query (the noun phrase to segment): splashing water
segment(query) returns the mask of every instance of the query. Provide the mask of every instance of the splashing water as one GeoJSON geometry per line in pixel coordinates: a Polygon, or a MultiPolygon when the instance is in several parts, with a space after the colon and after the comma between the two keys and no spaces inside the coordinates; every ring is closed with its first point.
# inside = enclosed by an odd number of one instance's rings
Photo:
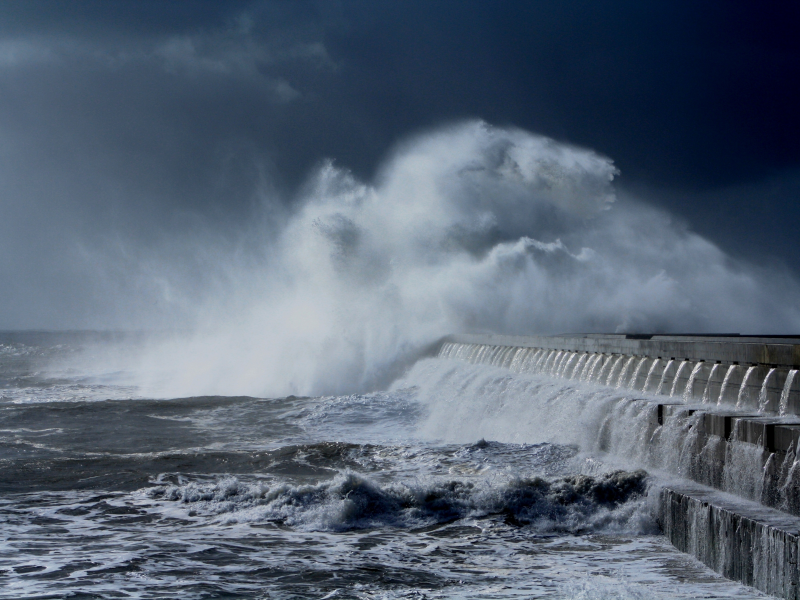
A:
{"type": "Polygon", "coordinates": [[[739,365],[730,365],[723,380],[717,401],[717,405],[721,405],[725,399],[725,396],[730,380],[735,373],[740,368],[739,365]]]}
{"type": "Polygon", "coordinates": [[[582,354],[579,358],[574,367],[569,377],[575,379],[577,374],[579,380],[583,375],[587,366],[591,361],[593,357],[588,354],[582,354]]]}
{"type": "MultiPolygon", "coordinates": [[[[273,217],[254,217],[234,250],[210,233],[175,237],[140,248],[121,244],[91,256],[121,298],[140,298],[147,310],[127,312],[145,315],[158,305],[160,318],[185,332],[155,342],[133,357],[135,379],[142,389],[163,396],[222,393],[272,396],[354,392],[385,387],[437,340],[449,333],[480,330],[516,334],[574,331],[691,330],[783,331],[800,326],[800,284],[738,262],[667,215],[628,196],[618,197],[612,184],[618,172],[609,158],[521,130],[472,121],[421,134],[398,146],[382,165],[373,181],[365,182],[329,161],[313,173],[296,199],[265,200],[265,216],[275,204],[292,207],[264,232],[255,225],[273,217]],[[187,255],[200,264],[197,282],[187,283],[187,255]]],[[[126,326],[150,329],[149,321],[126,326]]]]}
{"type": "Polygon", "coordinates": [[[690,363],[685,360],[680,363],[677,369],[674,377],[672,386],[671,387],[669,396],[674,397],[680,380],[680,376],[684,369],[690,363]]]}
{"type": "Polygon", "coordinates": [[[621,365],[622,362],[625,357],[621,355],[616,358],[613,362],[609,371],[605,384],[608,386],[612,385],[615,375],[617,372],[617,367],[621,365]]]}
{"type": "Polygon", "coordinates": [[[779,408],[779,415],[783,416],[787,414],[788,410],[788,403],[792,385],[797,372],[796,368],[789,371],[783,390],[781,394],[779,408]]]}
{"type": "Polygon", "coordinates": [[[624,386],[627,380],[626,376],[629,368],[631,364],[635,361],[636,357],[632,356],[625,361],[620,372],[620,374],[615,387],[618,389],[624,386]]]}
{"type": "Polygon", "coordinates": [[[599,354],[595,354],[592,358],[588,360],[581,375],[581,381],[593,381],[595,371],[598,363],[603,359],[603,355],[599,354]]]}
{"type": "Polygon", "coordinates": [[[549,367],[547,363],[545,365],[545,372],[552,375],[558,363],[563,355],[563,351],[558,351],[553,354],[552,358],[549,362],[549,367]]]}
{"type": "Polygon", "coordinates": [[[715,377],[720,367],[720,363],[715,363],[712,367],[707,380],[706,386],[704,390],[702,399],[702,403],[706,404],[711,402],[710,394],[711,392],[711,387],[715,377]]]}
{"type": "Polygon", "coordinates": [[[772,377],[776,371],[776,369],[771,367],[762,383],[759,394],[758,407],[758,412],[763,413],[767,411],[769,402],[768,391],[772,377]]]}
{"type": "Polygon", "coordinates": [[[575,367],[574,364],[576,360],[580,361],[581,356],[577,353],[573,352],[574,353],[569,353],[563,362],[563,367],[558,370],[557,375],[561,377],[571,377],[575,367]]]}
{"type": "Polygon", "coordinates": [[[661,394],[664,386],[668,379],[670,373],[670,369],[674,363],[674,359],[670,359],[667,363],[662,373],[660,381],[658,386],[656,390],[656,394],[661,394]]]}
{"type": "Polygon", "coordinates": [[[749,366],[742,380],[737,397],[736,408],[740,408],[746,405],[750,401],[748,384],[751,377],[758,367],[755,366],[749,366]]]}
{"type": "Polygon", "coordinates": [[[694,383],[696,379],[698,374],[704,365],[704,361],[698,361],[695,365],[691,372],[685,389],[683,393],[682,398],[684,403],[688,403],[692,398],[694,383]]]}
{"type": "Polygon", "coordinates": [[[650,390],[650,385],[653,378],[654,373],[661,363],[661,359],[655,359],[652,364],[648,372],[643,389],[645,392],[650,390]]]}
{"type": "Polygon", "coordinates": [[[632,375],[630,380],[629,387],[636,389],[636,383],[640,373],[645,363],[649,360],[647,357],[643,357],[638,363],[632,375]]]}
{"type": "Polygon", "coordinates": [[[544,367],[549,359],[552,353],[552,351],[543,350],[542,354],[537,360],[533,368],[533,372],[541,372],[544,367]]]}

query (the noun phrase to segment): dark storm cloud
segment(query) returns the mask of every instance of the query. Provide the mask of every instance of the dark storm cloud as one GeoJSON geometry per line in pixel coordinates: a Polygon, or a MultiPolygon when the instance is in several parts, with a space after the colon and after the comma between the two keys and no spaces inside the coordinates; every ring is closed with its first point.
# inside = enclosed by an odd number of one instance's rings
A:
{"type": "Polygon", "coordinates": [[[800,14],[797,4],[777,3],[757,7],[747,2],[667,3],[615,2],[457,2],[24,2],[0,4],[0,273],[7,291],[0,307],[0,326],[75,326],[90,323],[103,301],[92,302],[92,274],[81,260],[81,248],[112,239],[145,241],[199,227],[232,231],[264,197],[287,199],[313,166],[327,156],[368,179],[391,146],[408,133],[466,117],[479,117],[498,124],[510,124],[592,148],[614,158],[622,173],[622,186],[645,191],[654,200],[683,216],[696,229],[738,252],[772,255],[797,267],[793,226],[800,174],[800,42],[796,35],[800,14]]]}

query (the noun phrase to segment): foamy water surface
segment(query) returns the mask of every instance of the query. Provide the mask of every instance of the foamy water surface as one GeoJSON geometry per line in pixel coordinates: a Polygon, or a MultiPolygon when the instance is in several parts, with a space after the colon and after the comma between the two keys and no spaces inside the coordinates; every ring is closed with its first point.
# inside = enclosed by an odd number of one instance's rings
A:
{"type": "Polygon", "coordinates": [[[599,454],[588,434],[624,400],[617,390],[540,376],[515,375],[490,367],[425,358],[386,391],[350,396],[269,398],[231,397],[153,398],[131,384],[125,372],[94,372],[82,366],[110,342],[73,334],[4,334],[0,343],[0,598],[756,598],[760,593],[724,579],[676,550],[658,532],[648,491],[652,481],[638,464],[599,454]]]}

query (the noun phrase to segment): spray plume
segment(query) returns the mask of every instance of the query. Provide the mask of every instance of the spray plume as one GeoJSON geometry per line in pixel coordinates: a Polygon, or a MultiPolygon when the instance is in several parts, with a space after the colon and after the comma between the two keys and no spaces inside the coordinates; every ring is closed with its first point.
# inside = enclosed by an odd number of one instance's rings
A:
{"type": "MultiPolygon", "coordinates": [[[[387,385],[430,344],[447,333],[470,330],[517,334],[589,331],[693,331],[784,332],[800,325],[800,286],[783,275],[733,261],[722,250],[661,211],[631,198],[616,198],[612,182],[618,172],[609,158],[517,129],[499,128],[472,120],[412,138],[396,148],[372,183],[364,183],[329,161],[319,167],[275,235],[261,241],[259,254],[242,261],[241,253],[209,250],[207,241],[197,246],[220,285],[197,299],[173,283],[170,293],[192,312],[192,332],[150,347],[140,360],[143,385],[166,395],[243,394],[260,396],[309,395],[358,391],[387,385]]],[[[149,278],[169,279],[164,266],[143,261],[149,278]]]]}

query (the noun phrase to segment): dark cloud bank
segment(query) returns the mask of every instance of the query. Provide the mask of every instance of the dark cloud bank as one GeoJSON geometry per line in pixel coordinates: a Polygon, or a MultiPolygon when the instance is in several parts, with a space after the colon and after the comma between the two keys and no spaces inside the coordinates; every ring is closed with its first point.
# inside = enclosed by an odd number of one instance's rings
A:
{"type": "MultiPolygon", "coordinates": [[[[265,335],[278,324],[252,313],[268,309],[287,316],[286,297],[305,307],[317,296],[336,296],[313,318],[332,340],[348,322],[341,316],[355,289],[375,310],[375,323],[391,318],[416,333],[381,341],[385,360],[400,346],[426,341],[409,323],[426,323],[432,333],[454,327],[532,330],[642,328],[798,331],[796,225],[800,220],[800,85],[800,9],[792,3],[480,2],[451,2],[129,2],[24,2],[0,4],[0,328],[191,327],[215,321],[214,337],[224,328],[241,331],[218,314],[250,315],[265,335]],[[430,295],[415,292],[429,265],[451,286],[430,295]],[[563,142],[542,150],[525,130],[563,142]],[[596,294],[591,311],[578,307],[577,294],[596,294]],[[475,294],[501,278],[504,294],[475,294]],[[617,200],[599,211],[594,203],[610,194],[617,200]],[[591,156],[590,166],[569,163],[577,156],[591,156]],[[493,195],[492,201],[474,199],[476,188],[493,195]],[[620,169],[612,189],[604,189],[614,168],[620,169]],[[414,227],[399,223],[416,208],[414,227]],[[723,319],[711,309],[715,302],[729,314],[723,319]],[[420,185],[399,184],[399,172],[420,185]],[[507,264],[523,260],[512,278],[507,264]]],[[[349,362],[363,380],[371,367],[349,362]]]]}

